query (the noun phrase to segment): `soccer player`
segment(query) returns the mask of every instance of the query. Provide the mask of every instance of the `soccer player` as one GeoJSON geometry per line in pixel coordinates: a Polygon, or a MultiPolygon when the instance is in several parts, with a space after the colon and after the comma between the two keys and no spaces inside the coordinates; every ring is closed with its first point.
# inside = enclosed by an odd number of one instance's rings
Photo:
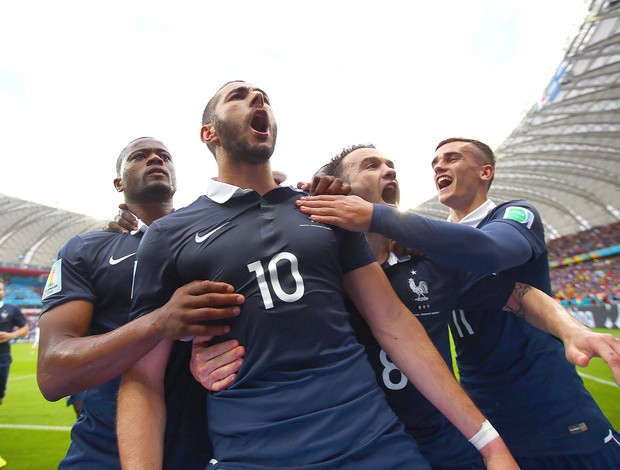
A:
{"type": "MultiPolygon", "coordinates": [[[[12,360],[10,349],[10,341],[20,337],[24,337],[29,335],[29,327],[26,319],[17,306],[4,303],[5,289],[4,283],[0,280],[0,405],[3,404],[6,392],[10,367],[12,360]]],[[[6,466],[7,461],[0,456],[0,467],[6,466]]]]}
{"type": "MultiPolygon", "coordinates": [[[[120,468],[115,430],[116,398],[121,374],[135,361],[149,351],[165,337],[181,338],[197,334],[217,335],[227,332],[229,328],[223,325],[205,325],[206,320],[222,319],[238,314],[243,297],[233,293],[228,284],[196,281],[180,287],[165,305],[148,315],[127,324],[131,300],[132,277],[137,247],[147,226],[157,219],[172,212],[176,181],[174,165],[169,151],[161,141],[147,136],[130,142],[123,150],[117,160],[117,176],[114,181],[116,190],[123,193],[128,208],[140,220],[139,229],[125,234],[109,231],[98,231],[75,236],[62,247],[50,273],[43,295],[43,307],[39,325],[41,329],[37,376],[40,388],[47,400],[55,400],[85,390],[82,413],[72,429],[72,443],[59,468],[94,469],[109,469],[120,468]]],[[[183,374],[184,369],[176,368],[166,379],[166,394],[173,398],[181,388],[187,404],[174,399],[171,412],[192,416],[205,402],[204,393],[189,374],[183,374]]],[[[203,468],[211,457],[208,442],[202,441],[198,447],[191,447],[196,442],[185,433],[197,431],[170,427],[168,434],[187,438],[173,441],[185,447],[170,449],[167,468],[203,468]]],[[[180,363],[188,362],[192,344],[177,342],[173,358],[180,363]]],[[[193,423],[200,427],[204,420],[193,423]]]]}
{"type": "Polygon", "coordinates": [[[0,406],[4,401],[12,358],[10,351],[10,341],[21,337],[29,336],[29,326],[19,307],[4,302],[5,292],[5,284],[0,280],[0,406]]]}
{"type": "MultiPolygon", "coordinates": [[[[429,468],[416,446],[388,406],[360,344],[356,341],[343,304],[343,289],[367,319],[379,341],[405,374],[458,428],[480,448],[490,468],[517,468],[500,438],[460,388],[417,320],[398,300],[362,236],[311,222],[295,208],[294,201],[302,195],[297,190],[277,186],[272,177],[269,161],[275,146],[277,126],[266,92],[246,82],[230,82],[221,87],[204,109],[201,137],[217,159],[218,181],[208,180],[205,196],[153,224],[140,244],[135,275],[132,315],[146,314],[166,301],[175,288],[188,280],[205,277],[230,283],[246,298],[240,315],[231,320],[231,335],[247,347],[245,360],[231,388],[208,396],[208,427],[214,450],[213,468],[279,467],[330,468],[429,468]]],[[[118,433],[121,461],[129,468],[158,468],[161,464],[161,440],[165,418],[162,388],[163,372],[171,342],[165,340],[124,374],[119,396],[118,433]]]]}
{"type": "MultiPolygon", "coordinates": [[[[620,468],[620,438],[584,386],[571,362],[583,366],[594,356],[601,356],[608,364],[620,384],[620,341],[611,335],[594,333],[560,309],[548,316],[510,315],[495,311],[474,310],[455,310],[450,325],[454,333],[461,383],[505,438],[519,465],[525,469],[547,469],[620,468]]],[[[502,272],[514,280],[531,284],[550,295],[548,260],[540,216],[532,205],[521,199],[496,206],[486,195],[494,176],[495,156],[489,147],[476,140],[455,138],[440,142],[433,163],[439,200],[450,207],[450,223],[428,219],[411,212],[401,213],[384,205],[370,204],[360,198],[323,196],[301,202],[301,210],[314,220],[353,230],[375,232],[412,247],[446,266],[481,272],[502,272]]]]}

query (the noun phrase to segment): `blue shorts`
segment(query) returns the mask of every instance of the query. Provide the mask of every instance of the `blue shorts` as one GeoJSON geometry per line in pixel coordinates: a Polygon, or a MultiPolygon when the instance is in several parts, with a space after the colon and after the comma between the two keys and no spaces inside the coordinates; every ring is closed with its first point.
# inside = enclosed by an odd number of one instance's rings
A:
{"type": "Polygon", "coordinates": [[[515,458],[522,470],[605,470],[620,469],[620,433],[610,430],[610,433],[606,439],[603,447],[598,451],[592,453],[544,457],[527,457],[515,458]]]}

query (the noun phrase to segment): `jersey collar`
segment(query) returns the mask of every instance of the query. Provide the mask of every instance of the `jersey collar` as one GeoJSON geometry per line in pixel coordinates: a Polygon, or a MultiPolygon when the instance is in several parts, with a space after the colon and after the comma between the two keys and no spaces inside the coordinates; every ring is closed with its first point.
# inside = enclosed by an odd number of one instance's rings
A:
{"type": "Polygon", "coordinates": [[[240,197],[254,190],[248,189],[242,189],[236,186],[210,179],[207,183],[206,196],[217,203],[222,204],[234,197],[240,197]]]}
{"type": "MultiPolygon", "coordinates": [[[[236,186],[210,179],[207,183],[207,187],[205,195],[215,202],[221,204],[225,203],[232,198],[243,196],[255,190],[250,189],[242,189],[236,186]]],[[[288,188],[296,192],[304,192],[301,190],[289,185],[285,181],[279,186],[288,188]]]]}
{"type": "MultiPolygon", "coordinates": [[[[487,199],[483,204],[473,211],[471,212],[458,222],[459,223],[474,227],[476,227],[496,205],[494,202],[489,199],[487,199]]],[[[450,215],[447,220],[450,222],[453,222],[450,215]]]]}
{"type": "Polygon", "coordinates": [[[398,257],[394,252],[390,252],[388,259],[383,263],[389,266],[393,266],[400,262],[405,262],[411,259],[411,255],[407,255],[400,257],[398,257]]]}
{"type": "Polygon", "coordinates": [[[130,232],[131,235],[135,235],[139,233],[144,233],[148,229],[148,225],[144,223],[141,219],[137,218],[138,227],[137,229],[130,232]]]}

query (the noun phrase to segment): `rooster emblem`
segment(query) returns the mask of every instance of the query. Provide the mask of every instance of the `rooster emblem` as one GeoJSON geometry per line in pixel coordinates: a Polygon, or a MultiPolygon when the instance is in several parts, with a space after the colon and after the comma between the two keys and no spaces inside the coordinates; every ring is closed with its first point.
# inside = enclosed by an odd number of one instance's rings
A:
{"type": "Polygon", "coordinates": [[[419,282],[418,286],[413,279],[409,278],[408,281],[409,287],[417,296],[416,301],[425,301],[429,298],[424,295],[428,293],[428,287],[427,283],[423,280],[419,282]]]}

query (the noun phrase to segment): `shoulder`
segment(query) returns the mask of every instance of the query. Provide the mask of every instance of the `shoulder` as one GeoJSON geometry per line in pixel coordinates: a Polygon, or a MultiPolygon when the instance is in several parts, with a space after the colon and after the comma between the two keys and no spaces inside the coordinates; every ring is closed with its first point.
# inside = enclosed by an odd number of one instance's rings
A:
{"type": "Polygon", "coordinates": [[[531,227],[533,223],[540,220],[540,214],[534,205],[523,199],[518,199],[505,202],[495,207],[489,214],[489,218],[510,220],[531,227]]]}
{"type": "Polygon", "coordinates": [[[198,218],[205,210],[209,210],[213,206],[220,206],[206,196],[201,196],[187,206],[177,209],[169,214],[154,221],[146,232],[151,232],[151,229],[160,230],[167,230],[183,224],[189,219],[198,218]]]}
{"type": "Polygon", "coordinates": [[[16,314],[21,314],[21,310],[17,305],[11,304],[6,304],[5,302],[4,306],[9,310],[16,314]]]}
{"type": "Polygon", "coordinates": [[[131,236],[127,234],[123,234],[112,231],[96,231],[77,235],[73,237],[65,243],[59,252],[59,258],[72,259],[81,259],[90,258],[100,251],[103,246],[110,244],[115,243],[131,236]]]}

